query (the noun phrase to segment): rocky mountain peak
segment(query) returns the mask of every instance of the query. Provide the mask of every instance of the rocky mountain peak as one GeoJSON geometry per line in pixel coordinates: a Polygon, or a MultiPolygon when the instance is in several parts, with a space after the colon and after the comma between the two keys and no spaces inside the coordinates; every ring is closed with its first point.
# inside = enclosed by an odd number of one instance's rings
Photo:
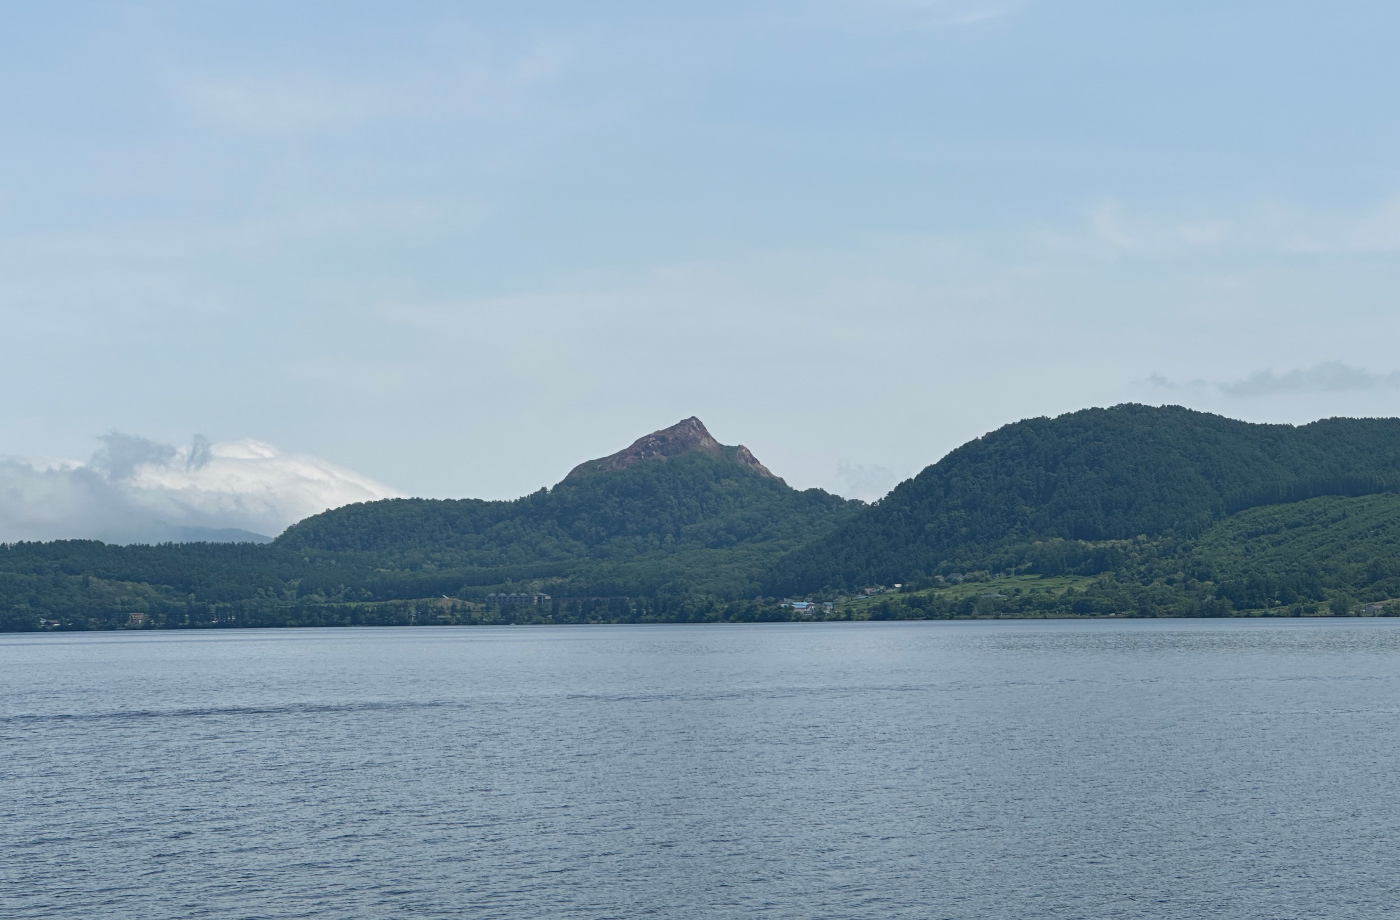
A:
{"type": "MultiPolygon", "coordinates": [[[[693,416],[668,427],[644,436],[622,451],[606,457],[585,462],[574,468],[566,479],[588,471],[614,471],[623,470],[642,462],[653,460],[664,460],[697,451],[721,457],[727,449],[713,438],[699,418],[693,416]]],[[[738,464],[770,478],[777,478],[759,462],[747,448],[741,445],[733,449],[733,458],[738,464]]]]}

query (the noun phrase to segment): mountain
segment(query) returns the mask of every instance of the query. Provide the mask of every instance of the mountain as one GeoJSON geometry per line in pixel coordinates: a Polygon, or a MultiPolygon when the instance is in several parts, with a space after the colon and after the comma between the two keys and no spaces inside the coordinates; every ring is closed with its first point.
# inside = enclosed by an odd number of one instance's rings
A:
{"type": "Polygon", "coordinates": [[[494,582],[565,579],[587,592],[633,587],[638,577],[652,590],[707,590],[728,595],[754,593],[761,570],[782,552],[832,529],[861,505],[816,489],[796,491],[770,472],[745,447],[720,445],[696,417],[642,437],[621,452],[576,466],[562,482],[514,501],[395,499],[346,506],[314,516],[291,527],[274,542],[282,550],[369,560],[407,570],[456,569],[473,578],[490,577],[494,582]],[[683,556],[685,573],[674,580],[663,570],[683,556]]]}
{"type": "Polygon", "coordinates": [[[303,520],[270,544],[211,542],[121,546],[92,541],[0,544],[0,630],[511,623],[676,622],[1001,616],[1139,616],[1324,615],[1372,611],[1400,615],[1400,419],[1331,419],[1300,426],[1252,424],[1176,407],[1125,405],[1017,422],[962,446],[870,507],[817,490],[792,490],[741,446],[723,446],[694,417],[639,439],[622,451],[578,465],[560,483],[513,501],[393,499],[348,506],[303,520]],[[832,602],[830,608],[782,606],[777,599],[801,593],[832,602]],[[895,591],[856,592],[898,582],[895,591]]]}
{"type": "Polygon", "coordinates": [[[1328,419],[1306,425],[1254,424],[1178,407],[1153,407],[1130,404],[1015,422],[962,446],[832,532],[782,558],[765,580],[766,590],[773,594],[917,580],[946,568],[967,567],[1004,547],[1047,540],[1106,541],[1158,535],[1174,529],[1204,527],[1217,516],[1259,505],[1329,494],[1366,494],[1400,486],[1400,419],[1328,419]]]}
{"type": "Polygon", "coordinates": [[[656,460],[665,460],[695,453],[705,454],[717,458],[723,457],[764,477],[777,478],[742,445],[730,448],[716,441],[697,417],[692,416],[668,428],[657,431],[638,439],[627,448],[609,456],[580,464],[569,473],[566,480],[596,472],[612,472],[625,470],[644,462],[656,460]]]}
{"type": "Polygon", "coordinates": [[[99,538],[105,542],[127,544],[193,543],[197,542],[214,543],[270,543],[274,538],[238,528],[215,528],[196,526],[171,525],[160,520],[143,526],[137,525],[119,534],[99,534],[99,538]]]}

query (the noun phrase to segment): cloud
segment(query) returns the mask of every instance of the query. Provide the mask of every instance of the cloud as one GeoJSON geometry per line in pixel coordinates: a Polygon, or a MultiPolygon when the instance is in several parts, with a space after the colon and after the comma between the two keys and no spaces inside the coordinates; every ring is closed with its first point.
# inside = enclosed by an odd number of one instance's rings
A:
{"type": "Polygon", "coordinates": [[[541,96],[557,86],[574,62],[575,48],[556,40],[536,40],[524,46],[499,47],[502,41],[473,33],[458,33],[439,40],[459,47],[452,63],[434,68],[407,67],[371,60],[352,71],[311,77],[302,71],[223,77],[189,78],[171,87],[174,99],[199,122],[248,136],[304,136],[358,130],[388,121],[441,122],[459,119],[530,120],[530,113],[548,102],[541,96]]]}
{"type": "MultiPolygon", "coordinates": [[[[128,481],[136,472],[138,467],[146,465],[168,465],[178,452],[175,447],[155,442],[141,437],[114,432],[98,437],[103,446],[94,457],[93,466],[103,472],[110,481],[128,481]]],[[[202,446],[207,453],[207,441],[202,446]]]]}
{"type": "Polygon", "coordinates": [[[884,466],[855,464],[842,460],[837,463],[836,477],[840,484],[839,493],[847,497],[870,501],[883,497],[900,480],[894,471],[884,466]]]}
{"type": "Polygon", "coordinates": [[[1285,393],[1334,393],[1348,391],[1369,390],[1387,387],[1400,387],[1400,371],[1379,374],[1338,361],[1327,361],[1305,369],[1295,369],[1279,374],[1270,369],[1258,371],[1236,381],[1212,384],[1199,378],[1186,382],[1175,381],[1159,373],[1153,373],[1144,382],[1157,389],[1198,391],[1213,388],[1228,396],[1241,397],[1268,396],[1285,393]]]}
{"type": "Polygon", "coordinates": [[[1144,381],[1150,386],[1158,389],[1179,390],[1200,390],[1211,386],[1208,382],[1199,378],[1186,382],[1175,381],[1159,373],[1154,372],[1144,381]]]}
{"type": "Polygon", "coordinates": [[[1275,374],[1271,369],[1257,372],[1241,380],[1218,385],[1224,393],[1234,396],[1261,396],[1293,392],[1334,392],[1400,386],[1400,371],[1381,375],[1337,361],[1319,363],[1310,369],[1295,369],[1282,374],[1275,374]]]}
{"type": "Polygon", "coordinates": [[[283,453],[269,444],[251,439],[214,443],[197,435],[189,446],[179,448],[115,431],[100,438],[101,446],[90,461],[12,457],[0,457],[0,541],[94,538],[116,543],[233,537],[216,531],[236,530],[272,536],[303,517],[346,504],[398,495],[392,488],[312,456],[283,453]]]}
{"type": "Polygon", "coordinates": [[[352,125],[367,118],[368,101],[340,87],[302,83],[266,84],[212,82],[193,85],[183,89],[182,95],[194,110],[210,120],[243,132],[260,134],[309,133],[352,125]]]}
{"type": "Polygon", "coordinates": [[[985,0],[873,0],[863,0],[857,3],[852,0],[825,0],[805,7],[822,19],[870,24],[890,24],[913,29],[933,29],[977,25],[1014,15],[1029,5],[1029,0],[1002,0],[996,3],[985,0]]]}
{"type": "Polygon", "coordinates": [[[1052,251],[1103,259],[1122,257],[1169,258],[1187,254],[1256,253],[1324,255],[1329,254],[1364,255],[1393,253],[1400,249],[1400,196],[1378,198],[1365,208],[1325,211],[1275,204],[1239,209],[1227,214],[1162,214],[1130,209],[1117,200],[1103,200],[1086,209],[1078,226],[1038,232],[1032,238],[1052,251]]]}

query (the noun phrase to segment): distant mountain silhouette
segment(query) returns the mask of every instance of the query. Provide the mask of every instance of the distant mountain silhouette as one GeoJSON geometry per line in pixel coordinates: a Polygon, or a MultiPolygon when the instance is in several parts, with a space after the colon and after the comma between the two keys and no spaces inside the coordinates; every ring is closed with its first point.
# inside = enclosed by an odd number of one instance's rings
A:
{"type": "Polygon", "coordinates": [[[264,544],[273,542],[272,537],[236,528],[215,528],[194,526],[172,525],[160,521],[142,525],[136,525],[118,533],[97,535],[105,542],[119,544],[148,544],[201,542],[216,543],[255,543],[264,544]]]}

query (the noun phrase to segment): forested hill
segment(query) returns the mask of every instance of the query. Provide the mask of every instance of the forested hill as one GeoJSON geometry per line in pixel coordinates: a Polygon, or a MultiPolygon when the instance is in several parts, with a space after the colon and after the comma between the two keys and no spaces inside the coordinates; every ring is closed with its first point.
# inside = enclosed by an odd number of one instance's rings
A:
{"type": "Polygon", "coordinates": [[[1254,506],[1330,494],[1360,495],[1400,486],[1400,419],[1328,419],[1301,426],[1248,423],[1178,407],[1152,407],[1128,404],[1012,423],[958,448],[829,535],[791,553],[776,565],[765,585],[771,594],[916,580],[946,568],[968,565],[998,548],[1050,539],[1104,541],[1205,527],[1213,517],[1254,506]]]}
{"type": "Polygon", "coordinates": [[[512,622],[517,613],[487,604],[490,594],[553,595],[554,606],[530,614],[585,621],[598,616],[595,605],[645,604],[683,617],[737,600],[752,605],[763,573],[785,552],[838,526],[864,505],[818,490],[796,491],[763,467],[745,447],[720,445],[695,418],[643,437],[618,454],[580,465],[561,483],[514,501],[402,499],[352,505],[305,519],[269,545],[213,543],[112,546],[89,540],[0,545],[0,629],[129,627],[135,614],[143,627],[437,622],[512,622]]]}
{"type": "Polygon", "coordinates": [[[479,566],[534,565],[575,560],[629,560],[648,555],[777,543],[785,549],[828,531],[861,505],[817,489],[797,491],[767,471],[744,446],[720,446],[694,417],[643,438],[621,453],[578,466],[562,483],[513,501],[394,499],[348,506],[307,518],[277,538],[276,546],[295,551],[358,555],[394,565],[479,566]]]}
{"type": "Polygon", "coordinates": [[[349,506],[303,520],[269,545],[212,543],[112,546],[93,541],[0,544],[0,630],[420,624],[750,621],[772,619],[1078,615],[1193,616],[1353,613],[1365,609],[1400,613],[1400,419],[1332,419],[1301,426],[1251,424],[1175,407],[1125,405],[1013,423],[963,446],[869,507],[817,490],[792,490],[741,446],[722,446],[696,418],[643,437],[622,452],[581,464],[557,485],[513,501],[395,499],[349,506]]]}

